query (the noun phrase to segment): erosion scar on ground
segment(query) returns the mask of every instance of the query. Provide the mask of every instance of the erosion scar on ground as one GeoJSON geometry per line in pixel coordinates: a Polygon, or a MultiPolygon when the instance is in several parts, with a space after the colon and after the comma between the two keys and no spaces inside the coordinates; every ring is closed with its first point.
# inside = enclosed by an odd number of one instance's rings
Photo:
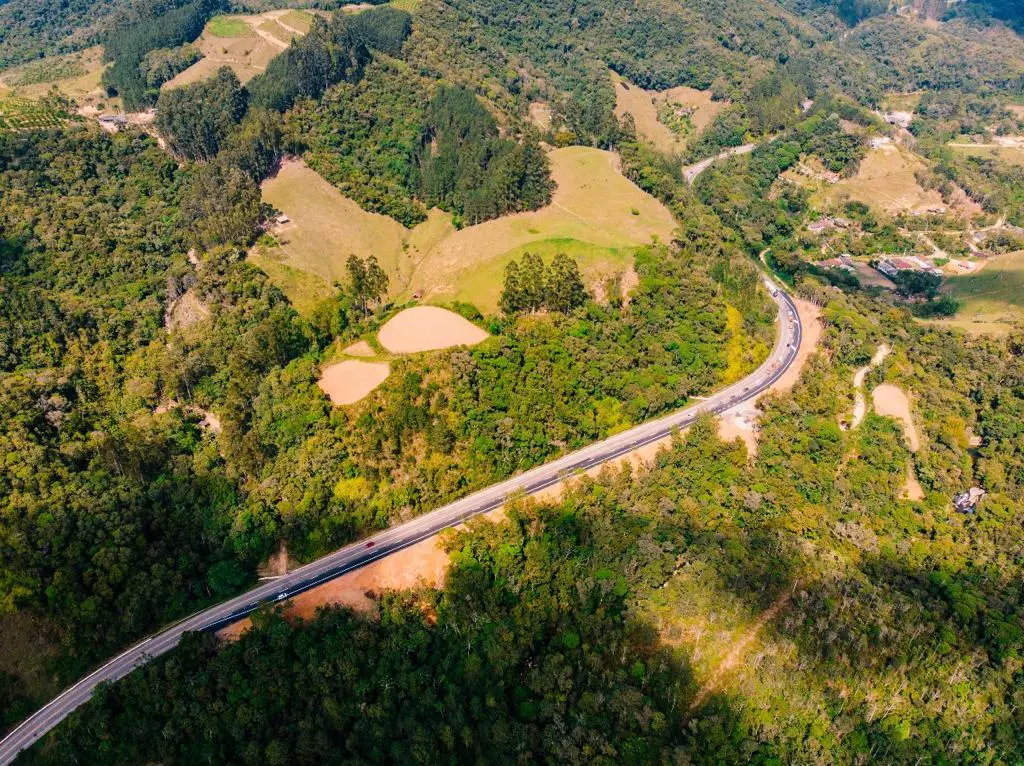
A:
{"type": "Polygon", "coordinates": [[[714,671],[711,676],[701,687],[689,708],[689,712],[693,713],[705,702],[709,695],[717,690],[726,674],[735,669],[743,658],[744,653],[766,623],[775,617],[778,613],[789,601],[792,595],[792,589],[780,595],[773,604],[762,613],[749,628],[739,635],[724,658],[714,671]]]}
{"type": "Polygon", "coordinates": [[[330,366],[324,369],[318,385],[335,405],[347,405],[359,401],[370,393],[388,377],[390,370],[388,363],[367,362],[356,360],[346,360],[330,366]]]}
{"type": "Polygon", "coordinates": [[[461,316],[445,309],[433,306],[417,306],[403,311],[393,317],[380,328],[378,338],[382,346],[392,353],[412,353],[480,343],[489,337],[487,333],[461,316]]]}

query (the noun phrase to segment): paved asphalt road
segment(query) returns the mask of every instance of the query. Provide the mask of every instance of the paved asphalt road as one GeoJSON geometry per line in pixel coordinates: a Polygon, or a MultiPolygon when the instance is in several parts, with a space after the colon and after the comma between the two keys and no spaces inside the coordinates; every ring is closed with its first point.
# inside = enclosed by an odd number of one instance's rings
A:
{"type": "Polygon", "coordinates": [[[522,492],[529,494],[559,482],[576,471],[584,470],[626,454],[691,424],[701,413],[721,413],[757,396],[775,382],[795,360],[803,332],[796,309],[789,296],[766,280],[779,307],[776,344],[769,358],[751,375],[695,405],[621,433],[533,469],[357,543],[348,546],[223,603],[194,614],[137,643],[73,685],[19,725],[0,744],[0,765],[10,764],[22,750],[28,748],[90,698],[98,684],[117,681],[142,664],[173,649],[186,631],[215,631],[242,618],[265,603],[284,600],[461,523],[473,516],[499,508],[510,494],[522,492]]]}
{"type": "Polygon", "coordinates": [[[683,175],[688,184],[692,184],[695,178],[703,172],[714,163],[720,160],[733,156],[750,153],[759,146],[756,144],[747,144],[736,147],[732,147],[718,154],[700,161],[691,165],[683,167],[683,175]]]}

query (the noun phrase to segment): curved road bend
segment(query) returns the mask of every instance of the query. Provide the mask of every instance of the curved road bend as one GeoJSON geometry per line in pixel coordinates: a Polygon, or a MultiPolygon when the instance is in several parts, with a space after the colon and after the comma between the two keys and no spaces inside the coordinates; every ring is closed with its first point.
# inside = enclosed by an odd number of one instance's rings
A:
{"type": "Polygon", "coordinates": [[[29,747],[90,698],[98,684],[117,681],[137,667],[175,648],[185,632],[215,631],[250,614],[263,604],[281,601],[425,539],[477,515],[499,508],[510,495],[522,492],[529,494],[559,482],[571,475],[629,453],[691,424],[697,417],[705,413],[718,414],[759,395],[780,378],[796,358],[803,332],[794,302],[779,286],[765,278],[765,283],[779,307],[776,344],[769,358],[751,375],[696,404],[656,420],[645,423],[557,459],[337,551],[223,603],[193,614],[132,646],[60,694],[13,730],[0,744],[0,766],[11,763],[21,751],[29,747]]]}

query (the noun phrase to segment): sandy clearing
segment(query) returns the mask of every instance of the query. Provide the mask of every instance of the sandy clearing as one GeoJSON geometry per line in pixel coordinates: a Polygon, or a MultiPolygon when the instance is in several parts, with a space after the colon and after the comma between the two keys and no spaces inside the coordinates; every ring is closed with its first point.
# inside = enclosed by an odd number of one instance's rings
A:
{"type": "Polygon", "coordinates": [[[732,410],[722,414],[718,420],[718,435],[724,441],[732,441],[738,438],[746,445],[749,459],[755,457],[758,451],[757,419],[761,415],[760,411],[748,405],[744,405],[740,410],[732,410]]]}
{"type": "Polygon", "coordinates": [[[912,501],[919,501],[924,499],[924,491],[917,478],[912,461],[908,462],[906,482],[902,494],[903,497],[912,501]]]}
{"type": "Polygon", "coordinates": [[[166,329],[171,330],[187,328],[209,317],[210,309],[198,296],[194,289],[190,289],[174,300],[169,302],[166,310],[164,323],[166,329]]]}
{"type": "MultiPolygon", "coordinates": [[[[377,596],[381,591],[408,589],[420,586],[439,588],[444,584],[450,556],[443,550],[441,533],[310,590],[286,602],[285,607],[287,616],[311,618],[319,607],[333,605],[344,605],[365,613],[375,613],[377,596]]],[[[672,437],[668,436],[631,452],[605,465],[597,466],[586,471],[587,476],[596,477],[605,469],[637,468],[649,466],[660,451],[671,447],[672,437]]],[[[558,502],[571,484],[579,480],[577,475],[528,496],[536,502],[558,502]]],[[[226,640],[235,640],[251,627],[251,622],[247,618],[218,632],[218,636],[226,640]]],[[[497,523],[505,519],[505,506],[481,515],[485,520],[497,523]]],[[[463,529],[465,525],[458,525],[455,530],[463,529]]]]}
{"type": "Polygon", "coordinates": [[[291,11],[284,9],[249,15],[228,15],[228,20],[240,20],[250,27],[249,33],[234,37],[218,37],[208,25],[193,44],[203,53],[203,58],[164,84],[161,88],[172,88],[208,79],[222,66],[230,66],[243,84],[265,70],[268,63],[289,46],[292,37],[302,37],[305,32],[294,25],[296,19],[287,15],[293,13],[307,14],[303,11],[291,11]],[[287,16],[292,23],[288,24],[281,20],[287,16]]]}
{"type": "Polygon", "coordinates": [[[318,385],[335,405],[347,405],[361,400],[382,383],[389,376],[390,368],[386,363],[346,360],[324,368],[318,385]]]}
{"type": "Polygon", "coordinates": [[[552,112],[549,104],[542,101],[530,102],[528,109],[528,114],[531,122],[535,125],[542,131],[546,131],[550,129],[552,125],[552,112]]]}
{"type": "Polygon", "coordinates": [[[489,337],[487,333],[463,317],[445,309],[434,306],[417,306],[402,311],[386,322],[378,333],[379,342],[391,353],[412,353],[480,343],[489,337]]]}
{"type": "Polygon", "coordinates": [[[875,412],[880,416],[891,417],[901,422],[911,451],[915,452],[921,447],[918,433],[911,416],[910,400],[905,392],[895,385],[884,383],[875,388],[872,394],[875,412]]]}
{"type": "Polygon", "coordinates": [[[365,341],[358,341],[343,349],[342,353],[350,356],[367,357],[372,357],[376,355],[372,347],[365,341]]]}
{"type": "Polygon", "coordinates": [[[866,376],[873,368],[878,366],[887,357],[891,350],[887,344],[883,343],[877,349],[869,363],[856,371],[853,378],[855,402],[851,422],[848,428],[856,428],[863,420],[866,414],[866,400],[861,389],[866,376]]]}

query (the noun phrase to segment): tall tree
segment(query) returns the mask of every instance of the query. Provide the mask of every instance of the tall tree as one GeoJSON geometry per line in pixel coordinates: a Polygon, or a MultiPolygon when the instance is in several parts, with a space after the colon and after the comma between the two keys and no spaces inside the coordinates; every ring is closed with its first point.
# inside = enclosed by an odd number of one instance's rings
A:
{"type": "Polygon", "coordinates": [[[545,304],[548,309],[564,313],[568,313],[586,302],[587,294],[576,261],[559,252],[555,257],[548,269],[547,276],[547,284],[545,304]]]}
{"type": "Polygon", "coordinates": [[[386,296],[389,283],[388,276],[379,264],[375,256],[371,255],[367,260],[365,269],[366,275],[366,290],[368,299],[378,303],[386,296]]]}
{"type": "Polygon", "coordinates": [[[364,315],[367,313],[366,301],[367,291],[367,274],[366,265],[363,260],[354,254],[350,254],[346,262],[346,269],[349,279],[349,289],[359,305],[364,315]]]}
{"type": "Polygon", "coordinates": [[[505,267],[504,284],[499,301],[500,310],[507,315],[512,315],[521,311],[523,307],[523,292],[518,263],[512,259],[505,267]]]}
{"type": "Polygon", "coordinates": [[[520,271],[522,295],[521,310],[532,312],[541,310],[545,306],[546,280],[546,269],[540,255],[528,252],[523,255],[520,271]]]}

